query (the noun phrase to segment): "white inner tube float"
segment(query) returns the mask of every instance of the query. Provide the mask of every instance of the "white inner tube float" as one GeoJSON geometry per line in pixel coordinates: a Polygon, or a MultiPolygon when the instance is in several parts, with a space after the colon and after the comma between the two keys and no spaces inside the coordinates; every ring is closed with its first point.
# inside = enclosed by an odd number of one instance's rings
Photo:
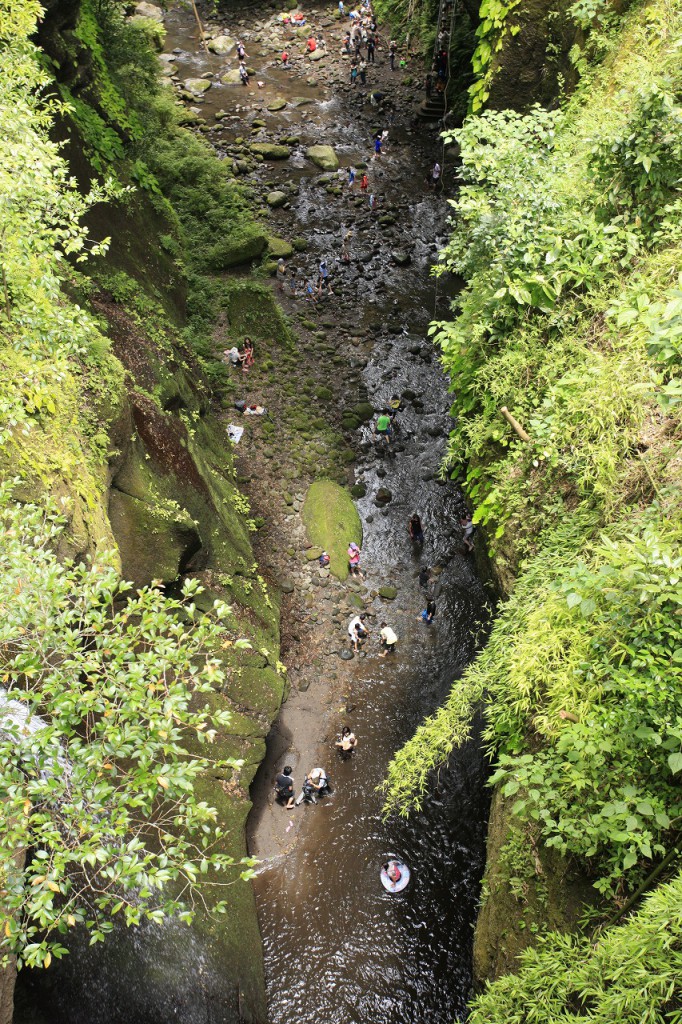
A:
{"type": "Polygon", "coordinates": [[[391,893],[397,893],[403,891],[409,883],[410,879],[410,869],[405,863],[395,859],[391,859],[381,867],[380,874],[381,881],[385,889],[391,893]],[[394,876],[397,870],[398,876],[394,876]],[[393,879],[390,874],[394,875],[393,879]]]}

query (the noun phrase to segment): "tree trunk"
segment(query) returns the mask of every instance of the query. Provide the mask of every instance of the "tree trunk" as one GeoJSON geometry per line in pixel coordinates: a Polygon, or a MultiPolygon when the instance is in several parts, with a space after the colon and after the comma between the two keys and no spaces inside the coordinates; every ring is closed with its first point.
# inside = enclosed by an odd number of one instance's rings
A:
{"type": "Polygon", "coordinates": [[[0,969],[0,1024],[12,1024],[13,1016],[13,1000],[16,977],[16,958],[12,957],[9,963],[6,967],[0,969]]]}
{"type": "MultiPolygon", "coordinates": [[[[13,1024],[14,992],[17,972],[16,957],[11,956],[5,966],[0,966],[0,1024],[13,1024]]],[[[14,857],[13,862],[18,872],[23,871],[25,860],[25,850],[21,849],[14,857]]],[[[3,953],[2,939],[4,939],[5,917],[0,910],[0,950],[0,957],[3,953]]]]}

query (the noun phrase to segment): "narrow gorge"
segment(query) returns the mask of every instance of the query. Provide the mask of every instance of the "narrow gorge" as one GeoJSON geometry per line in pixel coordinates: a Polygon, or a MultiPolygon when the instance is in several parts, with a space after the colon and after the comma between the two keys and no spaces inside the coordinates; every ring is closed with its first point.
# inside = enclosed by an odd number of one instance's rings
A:
{"type": "Polygon", "coordinates": [[[454,1022],[677,1021],[680,1010],[679,774],[682,769],[680,531],[680,195],[682,136],[679,3],[381,0],[352,9],[348,4],[91,0],[0,0],[0,300],[0,518],[3,537],[0,718],[3,802],[0,1024],[237,1024],[454,1022]],[[329,773],[330,795],[288,809],[272,789],[284,765],[292,766],[296,794],[315,765],[329,773]],[[390,858],[410,865],[410,886],[397,896],[383,889],[378,870],[390,858]],[[357,735],[357,749],[345,759],[334,746],[344,725],[357,735]],[[347,627],[361,613],[370,635],[354,649],[347,627]],[[378,633],[387,622],[399,639],[385,658],[378,633]],[[348,573],[348,543],[361,548],[361,575],[348,573]],[[414,513],[423,523],[423,543],[407,533],[414,513]]]}

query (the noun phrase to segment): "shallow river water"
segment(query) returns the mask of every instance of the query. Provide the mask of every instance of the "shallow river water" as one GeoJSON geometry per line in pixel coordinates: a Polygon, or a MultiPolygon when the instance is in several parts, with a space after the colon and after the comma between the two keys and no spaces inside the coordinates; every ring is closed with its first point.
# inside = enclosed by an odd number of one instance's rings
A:
{"type": "MultiPolygon", "coordinates": [[[[356,226],[352,266],[336,265],[337,280],[355,300],[332,313],[375,338],[362,369],[362,391],[377,408],[407,392],[400,416],[400,436],[390,455],[366,432],[354,473],[368,491],[358,503],[364,526],[363,563],[369,588],[392,583],[399,595],[391,604],[375,601],[374,629],[384,616],[400,635],[397,655],[382,660],[372,654],[353,659],[346,717],[360,738],[356,755],[345,763],[335,758],[328,734],[316,749],[316,760],[327,768],[334,790],[330,799],[280,815],[305,816],[287,855],[272,855],[264,831],[273,775],[286,761],[287,744],[302,747],[301,716],[289,727],[286,706],[252,790],[255,807],[249,823],[250,847],[256,855],[265,853],[255,884],[265,955],[269,1024],[449,1024],[464,1017],[471,981],[471,946],[485,852],[487,805],[485,759],[475,739],[453,755],[427,793],[422,810],[406,819],[382,819],[381,784],[391,757],[443,700],[482,641],[489,612],[489,594],[477,576],[472,558],[463,553],[458,520],[466,508],[456,486],[434,479],[445,450],[449,421],[448,383],[426,336],[430,319],[447,315],[447,289],[429,277],[429,267],[446,236],[448,208],[442,198],[424,190],[423,173],[441,153],[434,128],[413,122],[413,107],[403,103],[385,119],[391,141],[387,161],[373,168],[373,179],[386,207],[399,211],[398,229],[389,243],[375,225],[355,224],[355,208],[322,193],[315,182],[320,173],[305,160],[303,146],[320,140],[334,145],[344,165],[370,157],[371,119],[349,105],[349,97],[328,82],[321,88],[308,86],[304,77],[272,67],[272,49],[245,38],[255,74],[285,98],[315,97],[315,105],[293,106],[278,114],[261,113],[267,124],[263,138],[276,141],[276,132],[300,135],[301,145],[286,163],[268,168],[268,187],[294,181],[298,192],[290,208],[270,214],[277,233],[309,239],[308,265],[332,255],[348,225],[356,226]],[[379,881],[379,866],[391,854],[408,861],[413,873],[409,888],[399,896],[387,895],[379,881]],[[426,602],[416,576],[421,563],[437,567],[437,615],[431,627],[415,620],[426,602]],[[414,510],[422,516],[426,539],[422,553],[412,549],[405,524],[414,510]],[[411,264],[399,268],[387,257],[390,248],[409,248],[411,264]],[[384,509],[373,500],[380,485],[394,496],[384,509]]],[[[181,79],[236,66],[236,62],[198,53],[190,9],[173,6],[166,22],[181,79]]],[[[200,109],[209,122],[219,108],[229,113],[210,138],[219,152],[241,132],[257,93],[218,85],[216,80],[200,109]]],[[[226,7],[237,18],[242,7],[233,2],[226,7]]],[[[325,30],[331,47],[338,28],[325,30]]]]}

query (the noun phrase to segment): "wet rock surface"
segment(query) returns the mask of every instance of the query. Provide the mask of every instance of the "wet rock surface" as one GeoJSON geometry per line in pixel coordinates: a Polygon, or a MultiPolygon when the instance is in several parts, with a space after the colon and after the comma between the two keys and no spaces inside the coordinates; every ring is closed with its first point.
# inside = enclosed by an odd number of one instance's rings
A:
{"type": "Polygon", "coordinates": [[[308,25],[299,36],[271,10],[249,9],[248,19],[206,13],[209,33],[243,39],[254,71],[249,87],[221,84],[238,74],[235,55],[205,55],[196,49],[190,12],[173,7],[166,20],[168,52],[179,49],[171,65],[177,83],[211,73],[211,87],[199,104],[208,139],[253,192],[268,224],[270,258],[282,255],[297,291],[275,289],[300,338],[295,359],[258,359],[244,386],[248,399],[268,406],[269,420],[250,423],[238,450],[239,468],[254,511],[266,519],[256,538],[259,565],[282,585],[282,656],[288,668],[290,696],[268,741],[268,754],[252,789],[250,848],[264,862],[256,884],[268,974],[271,1023],[342,1024],[354,1018],[389,1024],[425,1019],[444,1024],[462,1012],[470,979],[471,928],[482,866],[486,805],[480,791],[486,767],[473,747],[458,754],[416,823],[382,822],[379,786],[391,755],[441,700],[477,645],[473,624],[484,615],[485,596],[454,525],[464,507],[457,490],[436,482],[448,427],[448,392],[426,334],[429,319],[447,314],[448,283],[430,281],[427,270],[446,234],[447,205],[423,181],[436,156],[444,164],[435,127],[415,120],[416,90],[390,69],[381,49],[364,87],[350,85],[340,49],[343,27],[327,9],[307,4],[308,25]],[[308,482],[327,473],[352,488],[364,522],[363,578],[339,581],[321,569],[299,516],[308,482]],[[272,774],[286,763],[293,765],[297,788],[313,764],[327,766],[336,790],[330,800],[289,813],[272,800],[272,774]],[[393,850],[417,867],[414,886],[399,910],[379,889],[376,867],[393,850]],[[416,576],[422,563],[441,569],[434,627],[416,622],[425,600],[416,576]],[[334,738],[344,722],[361,738],[358,753],[347,762],[335,762],[334,738]],[[363,610],[369,615],[370,636],[355,655],[347,631],[349,619],[363,610]],[[377,412],[396,408],[398,432],[389,445],[374,433],[377,412]],[[400,636],[397,653],[380,660],[378,634],[384,615],[400,636]],[[316,281],[320,260],[327,261],[332,293],[308,300],[302,282],[316,281]],[[303,51],[310,26],[324,33],[327,59],[312,62],[303,51]],[[423,516],[427,540],[419,552],[410,545],[406,521],[415,509],[423,516]],[[293,424],[289,406],[301,393],[308,397],[306,414],[293,424]],[[380,130],[389,132],[383,155],[373,158],[373,138],[380,130]],[[340,441],[330,469],[327,427],[337,431],[340,441]],[[289,68],[280,63],[283,48],[290,54],[289,68]],[[356,169],[355,185],[347,185],[350,166],[356,169]],[[363,169],[368,173],[367,190],[359,188],[363,169]],[[382,93],[381,106],[372,105],[371,94],[382,93]]]}

